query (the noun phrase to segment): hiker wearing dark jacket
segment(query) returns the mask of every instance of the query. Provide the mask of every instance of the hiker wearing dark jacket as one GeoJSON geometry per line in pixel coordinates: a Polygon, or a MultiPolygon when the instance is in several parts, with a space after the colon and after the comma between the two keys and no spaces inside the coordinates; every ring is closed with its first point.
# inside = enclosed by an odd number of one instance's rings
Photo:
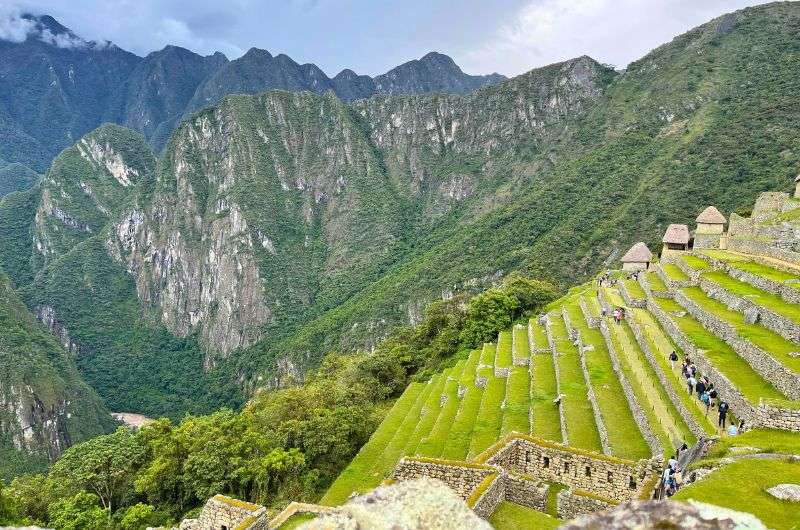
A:
{"type": "Polygon", "coordinates": [[[699,399],[706,390],[706,386],[701,377],[701,379],[696,383],[695,390],[698,397],[699,399]]]}
{"type": "Polygon", "coordinates": [[[720,401],[718,412],[719,413],[718,426],[725,428],[726,418],[727,413],[729,409],[729,404],[725,401],[720,401]]]}

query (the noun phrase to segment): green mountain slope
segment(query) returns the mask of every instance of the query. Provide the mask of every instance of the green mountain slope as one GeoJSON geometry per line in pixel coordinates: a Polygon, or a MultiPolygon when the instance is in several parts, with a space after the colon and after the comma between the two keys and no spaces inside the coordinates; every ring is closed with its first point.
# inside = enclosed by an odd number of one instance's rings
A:
{"type": "Polygon", "coordinates": [[[73,444],[108,431],[115,423],[95,392],[81,379],[71,357],[47,331],[40,325],[14,292],[7,277],[0,272],[0,480],[25,472],[40,469],[73,444]]]}

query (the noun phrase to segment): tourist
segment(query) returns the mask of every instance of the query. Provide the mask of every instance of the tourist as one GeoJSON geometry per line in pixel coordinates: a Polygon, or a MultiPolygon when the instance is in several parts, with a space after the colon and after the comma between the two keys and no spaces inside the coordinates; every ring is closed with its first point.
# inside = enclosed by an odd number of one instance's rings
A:
{"type": "Polygon", "coordinates": [[[669,357],[670,363],[671,363],[671,367],[674,371],[674,365],[675,363],[678,359],[677,353],[673,350],[669,357]]]}
{"type": "MultiPolygon", "coordinates": [[[[708,413],[710,408],[711,400],[710,402],[710,397],[708,392],[704,390],[701,394],[700,397],[700,401],[704,404],[706,408],[705,415],[707,416],[708,413]]],[[[700,384],[699,382],[698,385],[700,384]]]]}
{"type": "Polygon", "coordinates": [[[709,391],[709,395],[711,402],[711,407],[714,408],[716,404],[716,402],[718,395],[717,391],[715,388],[713,383],[710,383],[708,393],[709,391]]]}
{"type": "Polygon", "coordinates": [[[729,409],[729,406],[727,402],[721,399],[718,410],[719,417],[718,422],[718,426],[725,430],[726,417],[729,409]]]}
{"type": "Polygon", "coordinates": [[[689,450],[688,449],[688,445],[684,442],[678,450],[678,453],[679,455],[685,451],[689,450]]]}
{"type": "Polygon", "coordinates": [[[702,399],[702,395],[704,394],[706,390],[706,386],[703,377],[700,377],[697,382],[695,388],[696,394],[698,398],[698,399],[702,399]]]}
{"type": "Polygon", "coordinates": [[[668,461],[668,467],[672,469],[677,469],[677,465],[678,461],[676,455],[673,455],[668,461]]]}
{"type": "Polygon", "coordinates": [[[697,383],[697,382],[693,375],[690,374],[690,375],[687,380],[688,389],[689,391],[689,395],[691,396],[694,390],[697,383]]]}

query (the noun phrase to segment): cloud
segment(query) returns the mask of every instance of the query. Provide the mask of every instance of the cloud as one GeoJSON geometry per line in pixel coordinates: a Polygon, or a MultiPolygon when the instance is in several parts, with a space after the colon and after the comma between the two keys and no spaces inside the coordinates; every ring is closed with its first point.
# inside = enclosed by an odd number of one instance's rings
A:
{"type": "Polygon", "coordinates": [[[475,71],[488,71],[494,69],[507,74],[519,74],[535,66],[541,66],[587,54],[600,61],[624,67],[675,36],[724,13],[763,2],[758,0],[531,0],[521,8],[511,22],[503,25],[481,43],[465,53],[462,59],[466,68],[475,71]]]}
{"type": "Polygon", "coordinates": [[[28,35],[36,31],[35,23],[31,20],[25,19],[21,17],[21,12],[17,8],[5,6],[0,6],[0,40],[4,40],[14,42],[22,42],[26,40],[28,35]]]}

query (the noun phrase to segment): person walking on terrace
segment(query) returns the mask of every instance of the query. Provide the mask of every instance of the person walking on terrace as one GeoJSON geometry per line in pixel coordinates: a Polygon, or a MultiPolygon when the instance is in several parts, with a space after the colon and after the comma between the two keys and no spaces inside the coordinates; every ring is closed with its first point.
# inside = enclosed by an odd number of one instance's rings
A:
{"type": "Polygon", "coordinates": [[[692,396],[696,383],[697,385],[697,380],[695,379],[693,375],[690,375],[687,380],[689,395],[692,396]]]}
{"type": "Polygon", "coordinates": [[[709,396],[711,400],[711,408],[715,408],[716,402],[718,395],[717,391],[714,387],[714,383],[709,383],[709,389],[708,387],[709,396]]]}
{"type": "Polygon", "coordinates": [[[673,350],[669,357],[670,363],[671,363],[671,367],[674,371],[674,367],[675,363],[678,359],[678,358],[677,354],[675,350],[673,350]]]}
{"type": "MultiPolygon", "coordinates": [[[[700,401],[704,404],[706,409],[705,414],[707,416],[709,411],[711,402],[710,397],[708,391],[703,391],[700,396],[700,401]]],[[[700,384],[699,382],[698,385],[700,384]]]]}
{"type": "Polygon", "coordinates": [[[726,416],[729,410],[729,406],[726,401],[722,400],[719,405],[718,412],[719,416],[718,421],[718,426],[725,430],[726,416]]]}

